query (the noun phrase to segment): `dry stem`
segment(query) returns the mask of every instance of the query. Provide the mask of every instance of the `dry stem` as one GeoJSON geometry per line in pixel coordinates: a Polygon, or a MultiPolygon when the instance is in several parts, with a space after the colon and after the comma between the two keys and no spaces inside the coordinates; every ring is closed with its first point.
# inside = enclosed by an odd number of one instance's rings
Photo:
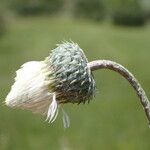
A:
{"type": "Polygon", "coordinates": [[[88,65],[90,67],[91,71],[94,71],[100,69],[109,69],[119,73],[120,74],[126,79],[127,79],[135,90],[137,94],[140,99],[140,103],[141,103],[143,107],[148,120],[150,126],[150,103],[145,93],[145,92],[139,83],[136,79],[126,68],[119,64],[115,62],[107,60],[97,60],[95,61],[89,62],[88,65]]]}

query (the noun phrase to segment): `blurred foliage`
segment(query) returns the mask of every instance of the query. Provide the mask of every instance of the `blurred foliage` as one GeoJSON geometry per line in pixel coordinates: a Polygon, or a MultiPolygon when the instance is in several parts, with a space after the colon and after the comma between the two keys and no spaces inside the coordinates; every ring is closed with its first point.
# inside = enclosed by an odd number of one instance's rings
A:
{"type": "Polygon", "coordinates": [[[10,10],[15,13],[21,15],[35,15],[48,14],[52,14],[54,15],[60,12],[61,12],[62,15],[74,16],[78,18],[86,18],[90,19],[94,21],[99,21],[104,19],[109,20],[113,20],[114,24],[122,25],[139,26],[143,25],[146,21],[146,18],[150,18],[150,1],[148,0],[1,0],[1,2],[5,2],[9,9],[10,10]]]}
{"type": "MultiPolygon", "coordinates": [[[[0,0],[0,35],[6,34],[0,40],[0,130],[0,150],[33,150],[42,149],[47,150],[51,149],[56,150],[64,149],[77,150],[95,150],[100,149],[123,150],[150,150],[150,137],[149,130],[144,113],[137,100],[138,100],[129,84],[115,73],[102,70],[94,73],[97,86],[97,91],[95,99],[88,105],[65,105],[65,110],[67,110],[71,120],[71,124],[70,128],[64,131],[62,125],[61,111],[56,121],[52,124],[46,123],[44,118],[26,111],[15,109],[10,109],[2,104],[14,81],[15,71],[25,62],[33,60],[43,60],[49,53],[51,49],[55,48],[55,45],[63,40],[71,39],[79,44],[84,51],[89,60],[104,59],[114,60],[126,66],[140,81],[149,97],[150,85],[150,71],[146,66],[150,66],[150,23],[140,28],[128,28],[116,27],[106,23],[102,24],[94,23],[84,19],[84,17],[93,20],[100,20],[108,15],[115,21],[116,18],[121,18],[120,20],[130,22],[134,21],[141,25],[145,23],[142,7],[147,17],[150,16],[150,0],[140,0],[145,2],[144,4],[134,0],[62,0],[0,0]],[[55,16],[56,13],[61,12],[63,15],[63,8],[68,9],[70,4],[70,13],[83,18],[79,20],[66,17],[55,16]],[[18,14],[22,17],[10,16],[7,10],[12,14],[18,14]],[[53,14],[54,16],[49,16],[39,15],[42,14],[53,14]],[[21,16],[23,15],[32,15],[28,17],[21,16]],[[34,17],[35,14],[40,16],[34,17]],[[83,4],[78,2],[83,1],[83,4]],[[119,14],[119,17],[115,16],[119,14]]],[[[131,23],[127,25],[138,25],[131,23]]]]}
{"type": "Polygon", "coordinates": [[[122,25],[135,26],[139,26],[144,25],[144,24],[146,20],[145,14],[139,1],[137,0],[114,0],[116,5],[114,7],[112,13],[112,19],[114,23],[115,24],[122,25]]]}
{"type": "Polygon", "coordinates": [[[14,10],[19,14],[24,15],[31,15],[35,14],[46,13],[50,14],[55,13],[61,10],[61,9],[63,5],[63,0],[10,0],[10,7],[14,10]]]}
{"type": "Polygon", "coordinates": [[[107,23],[101,24],[91,22],[87,20],[74,20],[70,18],[42,16],[31,17],[17,17],[10,25],[9,30],[1,40],[0,38],[0,125],[0,150],[100,150],[150,150],[150,133],[145,115],[136,95],[127,81],[117,74],[111,71],[105,70],[101,70],[94,72],[97,88],[96,97],[89,104],[81,105],[66,104],[64,107],[70,117],[71,123],[70,128],[64,130],[62,124],[62,115],[61,110],[56,121],[52,125],[45,122],[45,118],[41,119],[42,117],[27,111],[16,109],[12,109],[7,107],[2,104],[14,81],[15,71],[24,63],[32,60],[42,60],[49,55],[50,50],[56,47],[55,44],[59,43],[63,40],[67,40],[71,38],[74,42],[77,42],[84,51],[88,59],[89,60],[104,59],[108,59],[116,61],[122,64],[130,70],[137,78],[143,86],[150,98],[150,71],[147,66],[150,66],[150,23],[141,28],[123,28],[118,26],[116,27],[107,23]]]}
{"type": "Polygon", "coordinates": [[[74,7],[75,11],[75,14],[77,17],[90,18],[90,19],[98,21],[103,19],[104,18],[104,14],[105,10],[104,4],[102,0],[75,0],[75,7],[74,5],[75,9],[74,7]]]}
{"type": "Polygon", "coordinates": [[[6,30],[6,17],[7,17],[5,13],[4,8],[3,9],[1,5],[0,7],[0,36],[4,34],[6,30]]]}
{"type": "MultiPolygon", "coordinates": [[[[150,23],[141,28],[129,28],[115,27],[107,23],[101,24],[94,23],[87,20],[73,20],[75,19],[56,16],[40,16],[41,13],[55,14],[59,11],[63,13],[63,0],[0,0],[0,35],[6,34],[0,40],[0,104],[0,150],[33,150],[42,149],[47,150],[51,149],[58,150],[62,149],[81,150],[95,150],[99,149],[124,150],[150,150],[150,137],[149,130],[143,110],[137,101],[138,99],[129,84],[115,73],[102,70],[94,73],[97,86],[97,91],[95,99],[88,105],[71,105],[67,104],[65,107],[71,119],[71,124],[70,128],[64,131],[62,125],[61,111],[56,121],[52,124],[46,123],[44,118],[26,111],[15,109],[10,109],[2,104],[14,81],[15,71],[25,62],[33,60],[41,60],[47,56],[52,48],[55,48],[55,45],[63,40],[71,39],[79,44],[83,49],[89,60],[100,59],[108,59],[117,61],[126,66],[140,81],[149,97],[150,85],[150,71],[146,66],[150,66],[150,41],[150,23]],[[17,17],[8,25],[8,21],[12,18],[6,13],[8,8],[11,13],[15,12],[20,15],[32,15],[29,17],[17,17]],[[6,3],[7,8],[2,6],[2,1],[6,3]],[[40,15],[33,17],[36,14],[40,15]]],[[[149,0],[144,5],[140,3],[136,4],[138,6],[129,5],[129,0],[126,0],[128,4],[122,4],[121,0],[104,0],[100,2],[101,6],[93,5],[93,8],[88,8],[86,18],[93,20],[99,20],[104,17],[106,13],[113,17],[117,14],[117,9],[121,12],[123,8],[129,11],[131,16],[136,11],[140,11],[139,15],[143,14],[142,5],[147,15],[150,14],[149,0]],[[100,14],[98,10],[94,13],[96,7],[101,9],[100,14]],[[97,19],[96,15],[100,15],[97,19]]],[[[70,13],[78,13],[76,9],[74,12],[77,0],[72,0],[73,6],[70,13]]],[[[93,2],[96,0],[91,0],[89,4],[93,2]]],[[[70,0],[64,0],[65,2],[70,0]]]]}
{"type": "Polygon", "coordinates": [[[141,3],[144,9],[145,14],[147,19],[150,19],[150,0],[141,0],[141,3]]]}

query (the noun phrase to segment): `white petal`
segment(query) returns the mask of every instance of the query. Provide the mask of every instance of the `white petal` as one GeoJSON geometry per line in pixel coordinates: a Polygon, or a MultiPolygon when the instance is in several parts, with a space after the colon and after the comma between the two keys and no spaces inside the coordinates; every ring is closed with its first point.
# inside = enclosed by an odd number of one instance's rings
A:
{"type": "Polygon", "coordinates": [[[64,110],[62,107],[63,117],[63,122],[64,128],[68,128],[70,125],[70,120],[68,115],[64,110]]]}
{"type": "Polygon", "coordinates": [[[45,120],[49,120],[49,122],[53,123],[51,122],[55,121],[56,118],[58,114],[58,105],[56,99],[56,95],[57,94],[53,93],[53,99],[49,107],[47,115],[47,119],[45,120]]]}
{"type": "Polygon", "coordinates": [[[53,97],[48,88],[48,87],[50,83],[50,79],[48,82],[44,73],[42,72],[51,71],[49,70],[43,70],[46,69],[46,65],[44,62],[36,61],[26,62],[16,73],[18,74],[16,76],[14,85],[12,87],[10,92],[6,98],[5,102],[7,106],[14,107],[18,107],[24,109],[30,110],[33,112],[37,113],[46,114],[48,110],[48,108],[52,101],[53,97]]]}

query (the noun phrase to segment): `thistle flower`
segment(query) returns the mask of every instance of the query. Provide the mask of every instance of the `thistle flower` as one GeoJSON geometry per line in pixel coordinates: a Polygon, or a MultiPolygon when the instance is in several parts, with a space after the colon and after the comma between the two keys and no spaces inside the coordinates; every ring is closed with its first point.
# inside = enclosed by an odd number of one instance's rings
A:
{"type": "MultiPolygon", "coordinates": [[[[140,102],[143,107],[148,120],[150,125],[150,103],[143,89],[136,78],[126,68],[119,64],[115,62],[108,60],[99,60],[88,62],[88,61],[81,48],[77,44],[73,43],[66,42],[58,45],[44,61],[33,61],[25,63],[17,72],[14,85],[12,87],[10,92],[6,98],[5,102],[7,106],[25,109],[29,110],[35,113],[39,113],[43,115],[47,115],[47,120],[52,123],[56,118],[58,114],[59,107],[63,104],[68,103],[79,103],[77,104],[88,102],[93,98],[95,91],[95,82],[93,78],[92,71],[100,69],[109,69],[119,73],[121,75],[126,79],[127,79],[134,89],[140,99],[140,102]]],[[[69,126],[69,120],[67,114],[63,111],[63,118],[64,126],[67,127],[69,126]]]]}
{"type": "MultiPolygon", "coordinates": [[[[57,118],[58,110],[60,105],[66,103],[84,103],[91,100],[94,95],[95,89],[95,82],[92,75],[91,71],[87,64],[88,63],[87,59],[82,50],[77,44],[73,43],[66,42],[56,46],[59,46],[53,50],[52,50],[51,54],[43,61],[33,61],[25,63],[16,73],[15,83],[12,87],[10,92],[6,98],[6,104],[7,106],[19,108],[29,110],[35,113],[39,113],[43,115],[47,115],[47,121],[52,122],[57,118]]],[[[65,121],[68,118],[65,112],[63,111],[65,121]]],[[[69,124],[68,121],[64,124],[69,124]]]]}

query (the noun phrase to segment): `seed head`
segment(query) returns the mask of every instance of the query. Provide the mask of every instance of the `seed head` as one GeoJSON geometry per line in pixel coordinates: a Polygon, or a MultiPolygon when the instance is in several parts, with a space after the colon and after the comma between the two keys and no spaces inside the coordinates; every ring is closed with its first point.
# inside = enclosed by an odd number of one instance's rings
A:
{"type": "MultiPolygon", "coordinates": [[[[95,91],[95,82],[92,74],[90,69],[87,64],[88,62],[86,57],[81,48],[76,44],[72,42],[66,42],[61,44],[57,45],[58,47],[53,50],[47,58],[43,61],[33,61],[25,63],[16,73],[15,83],[12,87],[10,92],[7,97],[5,101],[7,105],[11,107],[15,107],[29,110],[35,113],[39,113],[45,115],[47,115],[47,119],[52,123],[56,118],[58,113],[58,109],[60,104],[69,103],[85,103],[87,100],[88,102],[93,98],[95,91]]],[[[66,115],[65,118],[69,118],[66,115]]]]}

